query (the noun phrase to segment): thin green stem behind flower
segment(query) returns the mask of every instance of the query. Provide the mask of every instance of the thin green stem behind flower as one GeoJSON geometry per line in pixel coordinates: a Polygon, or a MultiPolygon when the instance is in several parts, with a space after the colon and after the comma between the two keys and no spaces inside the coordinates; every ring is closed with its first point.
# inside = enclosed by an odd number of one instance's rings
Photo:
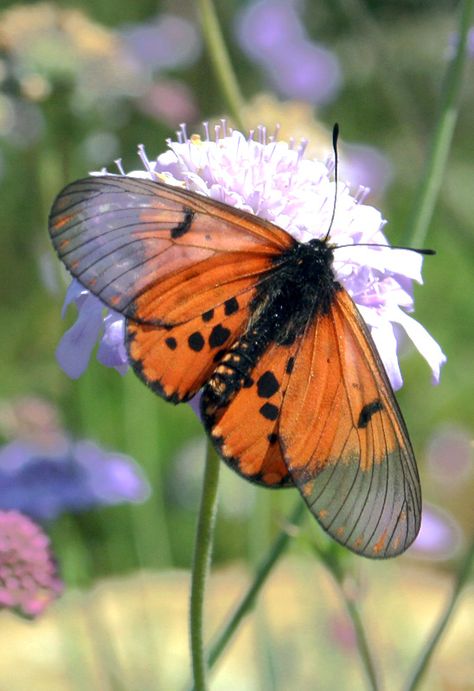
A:
{"type": "Polygon", "coordinates": [[[449,63],[446,73],[442,90],[439,111],[429,154],[426,163],[420,186],[416,196],[414,209],[407,235],[407,244],[411,244],[416,247],[424,245],[444,174],[458,115],[460,95],[463,82],[464,67],[467,60],[467,51],[469,30],[473,20],[474,6],[474,0],[464,0],[461,8],[457,38],[456,51],[449,63]]]}
{"type": "Polygon", "coordinates": [[[242,116],[244,102],[225,43],[212,0],[198,0],[199,14],[204,37],[215,72],[218,83],[225,98],[230,112],[238,127],[244,131],[245,127],[242,116]]]}

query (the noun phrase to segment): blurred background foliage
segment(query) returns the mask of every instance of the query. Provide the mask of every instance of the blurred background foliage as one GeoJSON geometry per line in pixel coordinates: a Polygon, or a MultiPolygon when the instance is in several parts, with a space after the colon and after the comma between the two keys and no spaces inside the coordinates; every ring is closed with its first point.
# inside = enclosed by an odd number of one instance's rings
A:
{"type": "MultiPolygon", "coordinates": [[[[48,208],[63,184],[121,159],[126,170],[140,168],[135,146],[143,142],[150,157],[159,154],[182,121],[188,122],[188,132],[201,131],[201,121],[226,116],[225,102],[212,76],[212,66],[202,44],[196,5],[188,0],[153,1],[95,0],[23,4],[1,0],[0,31],[0,273],[2,280],[0,359],[0,433],[5,444],[19,439],[48,448],[48,421],[74,439],[87,439],[136,459],[147,476],[152,494],[144,501],[63,513],[46,524],[68,588],[90,585],[100,578],[147,569],[189,567],[204,454],[203,430],[191,409],[185,405],[174,408],[155,397],[130,374],[123,378],[92,359],[87,372],[77,381],[68,380],[53,356],[61,335],[74,318],[72,307],[63,322],[60,315],[67,282],[51,251],[46,233],[48,208]]],[[[409,224],[436,114],[443,74],[455,41],[457,2],[346,0],[279,3],[290,7],[300,23],[295,29],[304,50],[299,65],[294,65],[291,48],[281,54],[287,73],[276,74],[264,49],[270,26],[281,32],[270,16],[248,19],[263,4],[230,0],[217,6],[225,38],[247,104],[244,115],[247,126],[282,124],[281,137],[305,137],[324,150],[333,121],[339,121],[352,181],[372,185],[368,203],[374,203],[388,220],[387,235],[392,242],[409,242],[409,224]],[[251,29],[256,33],[251,46],[246,38],[251,29]]],[[[472,139],[474,100],[472,59],[468,66],[458,124],[439,200],[426,244],[438,253],[424,262],[425,287],[415,287],[417,317],[441,345],[448,358],[438,387],[433,389],[425,362],[407,347],[401,362],[405,385],[398,395],[418,458],[425,500],[433,509],[433,528],[425,544],[381,570],[393,584],[416,589],[421,579],[447,578],[473,525],[472,447],[474,408],[472,367],[474,235],[473,154],[472,139]]],[[[246,560],[253,564],[279,526],[293,498],[292,492],[269,493],[246,484],[226,469],[222,473],[214,566],[246,560]]],[[[468,669],[462,678],[439,683],[425,688],[474,689],[474,667],[468,669]]],[[[374,579],[375,564],[351,560],[357,577],[374,579]]],[[[326,539],[315,526],[304,527],[322,545],[326,539]]],[[[305,548],[297,542],[292,551],[305,562],[305,548]]],[[[288,688],[267,682],[254,688],[288,688]]],[[[333,688],[328,681],[314,688],[333,688]]],[[[404,608],[402,593],[396,607],[404,608]]]]}

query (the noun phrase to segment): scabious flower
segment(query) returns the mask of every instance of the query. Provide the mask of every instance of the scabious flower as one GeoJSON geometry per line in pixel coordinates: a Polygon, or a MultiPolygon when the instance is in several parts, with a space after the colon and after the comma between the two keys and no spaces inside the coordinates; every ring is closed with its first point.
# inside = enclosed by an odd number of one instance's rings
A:
{"type": "Polygon", "coordinates": [[[110,505],[125,502],[142,502],[148,498],[150,491],[148,483],[139,467],[131,458],[117,453],[105,451],[91,441],[72,442],[64,438],[57,448],[45,450],[31,442],[16,440],[0,449],[0,509],[15,509],[39,521],[51,520],[66,512],[79,512],[99,506],[110,505]]]}
{"type": "Polygon", "coordinates": [[[34,617],[42,613],[47,606],[62,593],[63,585],[57,573],[57,567],[51,551],[48,538],[41,528],[34,523],[27,517],[16,511],[0,511],[0,609],[8,608],[17,610],[26,616],[34,617]]]}
{"type": "MultiPolygon", "coordinates": [[[[257,215],[279,226],[303,242],[324,237],[330,225],[336,191],[332,163],[304,158],[305,142],[298,146],[277,140],[260,127],[248,137],[237,131],[228,132],[224,121],[216,127],[213,140],[206,124],[204,140],[196,134],[188,139],[184,125],[178,135],[178,141],[168,141],[169,150],[153,160],[149,159],[141,146],[138,152],[146,170],[130,172],[131,176],[159,179],[169,184],[181,186],[257,215]]],[[[414,308],[412,281],[421,282],[422,257],[414,252],[363,246],[364,242],[388,245],[383,229],[385,222],[378,210],[363,203],[368,190],[361,188],[353,195],[347,185],[339,180],[337,188],[337,206],[330,233],[330,242],[337,246],[346,246],[335,251],[334,266],[336,277],[350,293],[371,332],[394,389],[403,384],[397,356],[399,326],[403,330],[430,365],[435,383],[439,380],[440,368],[446,359],[441,349],[421,324],[408,315],[414,308]]],[[[100,336],[104,327],[100,313],[110,316],[98,300],[81,288],[81,301],[75,300],[79,310],[78,325],[79,336],[59,345],[63,355],[59,362],[76,360],[76,377],[85,368],[94,340],[100,336]]],[[[126,365],[126,353],[122,350],[118,356],[119,367],[126,365]]],[[[113,315],[115,327],[119,331],[120,316],[113,315]]]]}
{"type": "MultiPolygon", "coordinates": [[[[246,122],[265,122],[268,129],[278,128],[279,140],[302,139],[308,142],[305,152],[306,157],[324,160],[332,155],[332,131],[317,116],[313,107],[310,103],[300,100],[280,100],[271,93],[261,92],[250,99],[243,109],[243,115],[246,122]]],[[[370,199],[381,196],[393,178],[392,164],[388,156],[379,149],[359,142],[349,142],[345,139],[339,143],[339,177],[356,190],[360,186],[370,188],[370,199]]]]}
{"type": "Polygon", "coordinates": [[[309,39],[292,0],[258,0],[245,8],[241,13],[238,20],[236,30],[239,43],[248,56],[260,65],[279,94],[287,98],[298,99],[314,104],[321,104],[330,101],[336,94],[342,82],[341,70],[336,56],[327,49],[309,39]]]}
{"type": "Polygon", "coordinates": [[[432,560],[437,560],[448,559],[454,556],[459,551],[462,541],[462,536],[460,527],[451,515],[445,511],[433,505],[425,505],[422,517],[420,529],[418,536],[412,546],[411,555],[432,560]]]}

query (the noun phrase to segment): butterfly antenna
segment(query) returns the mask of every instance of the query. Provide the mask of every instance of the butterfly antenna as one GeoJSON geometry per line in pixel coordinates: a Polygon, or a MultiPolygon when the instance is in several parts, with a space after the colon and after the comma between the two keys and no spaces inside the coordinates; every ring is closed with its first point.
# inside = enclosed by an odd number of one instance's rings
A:
{"type": "Polygon", "coordinates": [[[346,247],[356,248],[357,247],[378,247],[388,249],[395,249],[411,251],[423,255],[428,256],[435,255],[436,251],[432,249],[419,248],[415,248],[404,246],[393,245],[378,243],[357,243],[353,244],[339,245],[333,249],[340,249],[346,247]]]}
{"type": "MultiPolygon", "coordinates": [[[[337,149],[339,134],[339,126],[337,122],[333,125],[332,140],[332,145],[334,153],[334,172],[335,188],[333,208],[332,213],[327,232],[324,239],[325,243],[327,241],[334,221],[337,203],[338,183],[338,149],[337,149]]],[[[373,243],[358,243],[354,245],[339,245],[334,249],[339,249],[343,247],[358,247],[362,246],[373,247],[380,247],[394,249],[400,249],[412,251],[425,256],[437,254],[434,249],[414,248],[403,246],[388,245],[373,243]]]]}
{"type": "Polygon", "coordinates": [[[339,126],[337,122],[333,125],[332,140],[332,145],[334,153],[334,171],[335,189],[333,207],[332,213],[327,232],[324,239],[325,243],[327,241],[334,221],[336,210],[337,201],[338,181],[338,153],[337,148],[339,133],[339,126]]]}

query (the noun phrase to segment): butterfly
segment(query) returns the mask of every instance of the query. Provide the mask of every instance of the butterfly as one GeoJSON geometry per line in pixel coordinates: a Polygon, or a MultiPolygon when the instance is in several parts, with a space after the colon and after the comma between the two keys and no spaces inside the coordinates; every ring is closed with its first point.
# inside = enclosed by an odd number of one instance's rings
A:
{"type": "Polygon", "coordinates": [[[302,243],[274,224],[246,212],[192,192],[151,180],[108,175],[75,181],[64,188],[54,202],[50,216],[50,236],[60,258],[78,281],[107,305],[126,317],[126,343],[131,367],[154,392],[172,403],[185,402],[201,392],[201,416],[208,434],[221,457],[243,478],[269,488],[297,487],[309,509],[327,533],[354,552],[371,558],[386,558],[402,553],[415,539],[421,522],[421,490],[416,464],[407,429],[374,342],[350,295],[336,279],[332,266],[334,249],[325,238],[302,243]]]}

